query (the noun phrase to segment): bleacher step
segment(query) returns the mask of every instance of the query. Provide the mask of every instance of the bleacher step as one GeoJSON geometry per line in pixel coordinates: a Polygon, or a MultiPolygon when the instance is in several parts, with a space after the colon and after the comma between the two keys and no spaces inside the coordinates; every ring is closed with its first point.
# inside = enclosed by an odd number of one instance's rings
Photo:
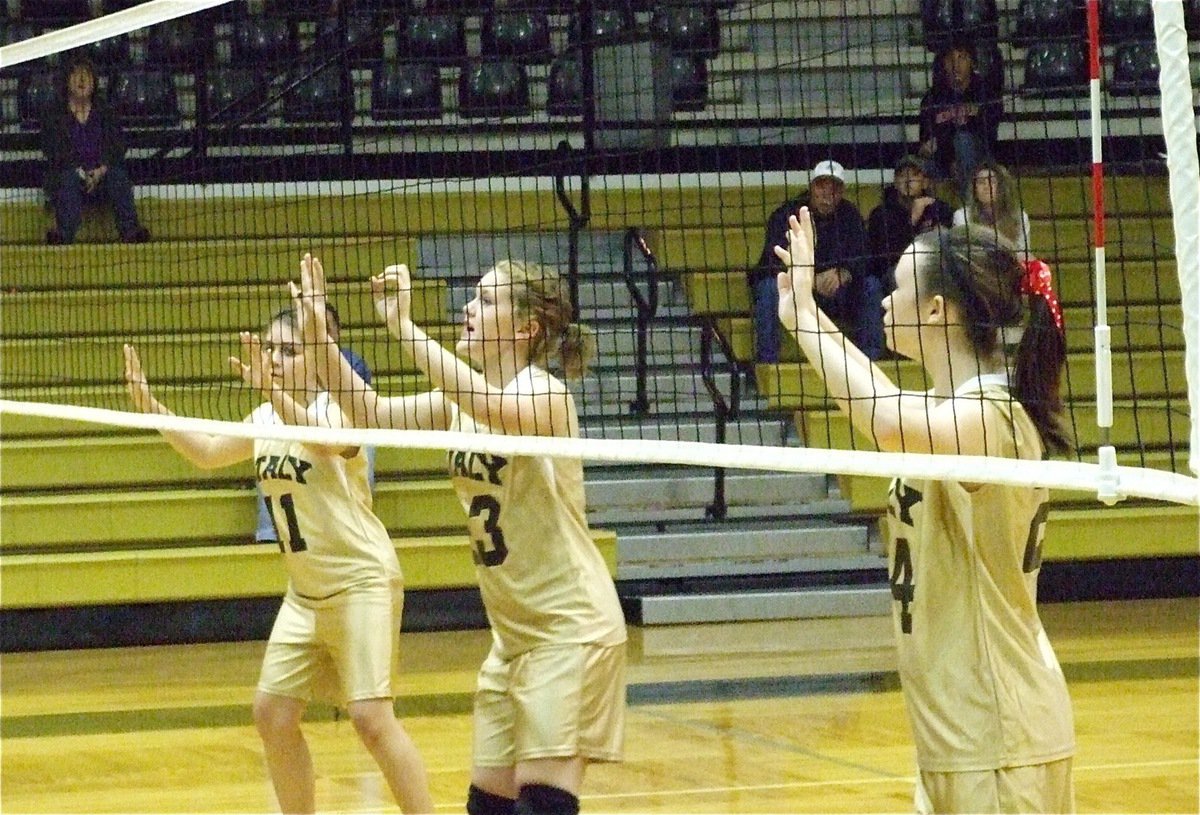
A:
{"type": "Polygon", "coordinates": [[[815,521],[774,527],[757,524],[751,527],[731,528],[710,524],[704,529],[635,534],[623,531],[618,535],[617,578],[632,580],[708,577],[763,574],[787,574],[820,571],[860,570],[879,567],[880,556],[869,552],[869,531],[867,526],[815,521]]]}
{"type": "Polygon", "coordinates": [[[786,590],[738,591],[626,598],[624,603],[628,617],[632,613],[638,623],[645,626],[739,621],[884,616],[890,613],[891,596],[887,584],[849,585],[786,590]]]}

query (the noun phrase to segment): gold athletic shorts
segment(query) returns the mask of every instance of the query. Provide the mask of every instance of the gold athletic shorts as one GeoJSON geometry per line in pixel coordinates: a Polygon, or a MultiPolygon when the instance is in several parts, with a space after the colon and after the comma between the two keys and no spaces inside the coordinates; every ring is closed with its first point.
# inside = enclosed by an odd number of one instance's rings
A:
{"type": "Polygon", "coordinates": [[[1071,757],[1048,763],[982,771],[954,772],[918,772],[916,800],[917,812],[923,815],[930,813],[1075,813],[1071,757]]]}
{"type": "Polygon", "coordinates": [[[622,759],[625,704],[625,643],[609,646],[586,644],[544,644],[509,660],[502,659],[493,648],[480,669],[474,707],[474,761],[477,766],[508,767],[525,760],[581,756],[590,761],[618,761],[622,759]]]}
{"type": "Polygon", "coordinates": [[[398,661],[398,642],[403,604],[403,584],[398,579],[389,587],[350,590],[329,600],[309,601],[286,594],[269,638],[257,689],[268,693],[307,701],[316,699],[343,706],[352,701],[393,697],[398,661]]]}

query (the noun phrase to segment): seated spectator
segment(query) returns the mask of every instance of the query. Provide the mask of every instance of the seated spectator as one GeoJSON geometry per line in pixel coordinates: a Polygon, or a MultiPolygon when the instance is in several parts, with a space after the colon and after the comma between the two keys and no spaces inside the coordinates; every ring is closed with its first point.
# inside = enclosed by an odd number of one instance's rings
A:
{"type": "Polygon", "coordinates": [[[49,244],[72,244],[81,223],[84,203],[88,200],[106,199],[113,208],[122,242],[139,243],[149,240],[149,233],[139,222],[134,202],[132,185],[124,164],[125,146],[123,136],[112,112],[96,97],[97,75],[93,64],[85,57],[76,57],[69,62],[63,77],[62,94],[46,111],[41,134],[42,148],[47,160],[45,188],[56,217],[56,227],[47,233],[46,239],[49,244]]]}
{"type": "Polygon", "coordinates": [[[954,211],[947,203],[933,196],[933,183],[926,170],[925,162],[913,155],[904,157],[895,168],[893,182],[884,191],[882,203],[873,209],[869,216],[867,231],[872,274],[882,282],[885,296],[894,288],[894,269],[901,255],[917,235],[940,226],[950,227],[954,211]]]}
{"type": "Polygon", "coordinates": [[[991,160],[981,163],[974,175],[964,207],[954,212],[953,225],[960,225],[968,222],[993,226],[1000,235],[1012,243],[1020,259],[1027,261],[1030,257],[1030,222],[1027,214],[1020,205],[1015,180],[1006,168],[991,160]]]}
{"type": "Polygon", "coordinates": [[[855,205],[845,199],[844,169],[838,162],[826,160],[817,164],[811,174],[809,191],[779,207],[769,217],[763,251],[756,265],[749,274],[753,300],[757,359],[761,362],[778,362],[780,336],[776,275],[784,270],[774,251],[776,246],[787,247],[788,218],[805,205],[810,209],[816,237],[816,272],[814,284],[818,306],[869,356],[876,360],[884,349],[882,314],[883,284],[869,269],[866,233],[861,216],[855,205]]]}
{"type": "MultiPolygon", "coordinates": [[[[278,543],[279,537],[273,520],[260,488],[257,499],[257,517],[254,541],[258,543],[278,543]]],[[[341,345],[341,352],[353,369],[367,384],[371,384],[372,376],[370,369],[364,359],[346,346],[341,345]]],[[[327,323],[327,331],[331,339],[336,343],[340,334],[340,317],[336,308],[327,301],[326,305],[327,323]]],[[[376,449],[370,445],[364,448],[367,461],[367,477],[369,486],[373,493],[375,482],[375,467],[376,449]]]]}
{"type": "Polygon", "coordinates": [[[987,82],[975,69],[975,55],[970,45],[954,42],[935,57],[931,87],[923,97],[920,108],[920,138],[919,155],[932,161],[931,169],[939,179],[953,178],[958,192],[964,197],[976,166],[994,153],[999,123],[1003,112],[1001,99],[990,90],[987,82]]]}

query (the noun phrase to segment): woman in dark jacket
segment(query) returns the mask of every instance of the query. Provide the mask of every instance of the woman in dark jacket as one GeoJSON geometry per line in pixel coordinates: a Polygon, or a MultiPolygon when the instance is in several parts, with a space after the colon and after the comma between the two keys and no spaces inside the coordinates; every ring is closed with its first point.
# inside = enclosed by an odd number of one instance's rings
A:
{"type": "Polygon", "coordinates": [[[1003,112],[1001,99],[993,92],[988,82],[975,68],[975,55],[971,46],[955,42],[938,54],[935,60],[931,87],[922,100],[920,110],[920,155],[932,161],[939,178],[954,177],[959,194],[964,196],[977,164],[994,154],[999,122],[1003,112]]]}
{"type": "Polygon", "coordinates": [[[113,207],[122,242],[139,243],[149,239],[148,231],[139,224],[133,197],[132,185],[124,165],[125,144],[121,131],[111,111],[96,98],[97,76],[93,64],[85,57],[77,57],[69,63],[63,77],[62,94],[46,112],[42,128],[42,148],[47,160],[45,188],[56,215],[56,227],[47,233],[47,244],[72,244],[81,223],[83,205],[88,198],[106,199],[113,207]]]}

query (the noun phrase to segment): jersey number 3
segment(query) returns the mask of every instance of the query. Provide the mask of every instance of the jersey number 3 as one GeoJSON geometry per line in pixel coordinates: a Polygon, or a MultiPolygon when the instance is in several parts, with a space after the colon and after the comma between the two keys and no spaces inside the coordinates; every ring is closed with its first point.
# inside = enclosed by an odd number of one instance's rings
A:
{"type": "Polygon", "coordinates": [[[488,567],[498,566],[504,562],[508,553],[503,533],[499,526],[500,508],[499,502],[494,496],[482,494],[474,497],[471,503],[469,513],[471,538],[474,549],[472,553],[474,563],[488,567]],[[483,536],[476,536],[475,531],[481,527],[483,536]]]}

